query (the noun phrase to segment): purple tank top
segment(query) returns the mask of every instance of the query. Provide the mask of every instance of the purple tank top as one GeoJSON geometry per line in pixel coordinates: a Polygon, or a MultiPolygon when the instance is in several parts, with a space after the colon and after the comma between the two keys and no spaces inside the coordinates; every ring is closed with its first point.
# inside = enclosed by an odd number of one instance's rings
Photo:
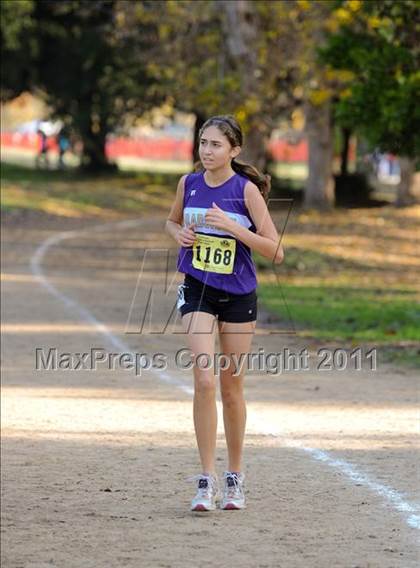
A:
{"type": "Polygon", "coordinates": [[[211,208],[213,201],[230,217],[248,229],[255,233],[256,228],[245,204],[244,189],[248,179],[236,173],[224,183],[215,187],[207,186],[204,177],[204,171],[189,174],[185,180],[183,219],[185,225],[196,223],[195,230],[197,237],[193,247],[180,247],[177,263],[177,271],[190,275],[208,285],[233,294],[245,294],[254,291],[257,286],[256,270],[251,254],[251,249],[226,231],[205,224],[205,216],[207,209],[211,208]]]}

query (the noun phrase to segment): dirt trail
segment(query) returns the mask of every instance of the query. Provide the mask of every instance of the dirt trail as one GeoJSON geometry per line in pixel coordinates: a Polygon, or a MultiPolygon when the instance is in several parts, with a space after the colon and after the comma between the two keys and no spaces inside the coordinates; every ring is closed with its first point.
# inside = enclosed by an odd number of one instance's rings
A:
{"type": "MultiPolygon", "coordinates": [[[[144,249],[173,246],[163,233],[163,218],[148,218],[135,225],[114,224],[95,231],[96,220],[63,220],[33,215],[22,224],[7,219],[3,229],[2,303],[3,307],[3,510],[2,557],[4,568],[139,566],[152,567],[240,566],[247,567],[414,567],[419,560],[416,546],[419,496],[417,384],[414,372],[394,369],[378,361],[378,371],[371,371],[365,360],[363,371],[316,371],[318,345],[299,342],[295,336],[272,334],[260,325],[251,350],[277,353],[287,347],[294,353],[307,346],[310,354],[310,370],[284,372],[276,376],[257,371],[248,373],[246,389],[249,415],[245,454],[248,509],[242,513],[217,511],[207,515],[191,514],[188,506],[195,487],[184,480],[199,471],[192,421],[191,373],[175,367],[175,354],[186,345],[177,320],[162,333],[124,334],[131,305],[133,314],[127,329],[134,331],[141,317],[151,283],[163,289],[166,252],[151,252],[138,283],[144,249]],[[35,349],[56,347],[59,352],[88,352],[92,347],[117,352],[116,341],[133,351],[148,355],[158,351],[167,354],[167,374],[149,370],[138,376],[126,369],[35,371],[35,349]],[[79,231],[90,227],[89,231],[56,241],[36,264],[33,254],[47,238],[67,230],[79,231]],[[42,286],[31,270],[41,269],[47,279],[42,286]],[[55,295],[47,287],[53,285],[61,296],[55,295]]],[[[166,322],[176,291],[155,301],[152,326],[166,322]]],[[[219,411],[218,473],[225,468],[226,454],[221,415],[219,411]]],[[[175,255],[173,250],[169,266],[174,268],[175,255]]]]}

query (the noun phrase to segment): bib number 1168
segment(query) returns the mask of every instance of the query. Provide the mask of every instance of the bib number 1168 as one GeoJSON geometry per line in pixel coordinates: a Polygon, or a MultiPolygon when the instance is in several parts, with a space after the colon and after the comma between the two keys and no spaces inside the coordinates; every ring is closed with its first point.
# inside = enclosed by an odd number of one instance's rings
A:
{"type": "Polygon", "coordinates": [[[193,266],[201,270],[227,274],[231,274],[233,270],[236,248],[236,239],[214,237],[200,234],[196,234],[196,239],[193,246],[193,266]]]}

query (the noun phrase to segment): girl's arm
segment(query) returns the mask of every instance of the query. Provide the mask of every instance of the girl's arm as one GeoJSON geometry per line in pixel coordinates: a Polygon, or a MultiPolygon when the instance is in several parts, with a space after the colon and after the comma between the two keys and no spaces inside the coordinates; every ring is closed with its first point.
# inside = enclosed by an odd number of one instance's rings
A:
{"type": "Polygon", "coordinates": [[[227,216],[219,207],[214,207],[206,214],[206,221],[221,229],[225,229],[235,237],[249,247],[279,265],[284,260],[284,251],[278,234],[267,207],[266,203],[257,186],[253,183],[248,181],[245,186],[244,194],[245,202],[257,231],[258,232],[254,233],[227,216]]]}
{"type": "Polygon", "coordinates": [[[186,247],[191,246],[193,243],[196,235],[192,229],[193,226],[187,227],[183,227],[183,210],[184,190],[185,180],[188,175],[184,175],[179,180],[175,199],[165,225],[165,231],[180,245],[186,247]]]}
{"type": "Polygon", "coordinates": [[[167,219],[165,227],[166,232],[178,243],[178,236],[181,230],[182,230],[182,226],[179,224],[169,219],[167,219]]]}

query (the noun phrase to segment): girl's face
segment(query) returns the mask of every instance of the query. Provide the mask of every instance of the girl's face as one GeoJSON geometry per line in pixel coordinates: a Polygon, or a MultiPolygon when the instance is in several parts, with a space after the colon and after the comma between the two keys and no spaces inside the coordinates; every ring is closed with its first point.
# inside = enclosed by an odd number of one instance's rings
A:
{"type": "Polygon", "coordinates": [[[240,151],[240,147],[232,147],[227,137],[215,126],[208,126],[203,132],[200,139],[199,150],[200,159],[205,169],[210,170],[217,169],[229,165],[232,159],[238,155],[240,151]]]}

